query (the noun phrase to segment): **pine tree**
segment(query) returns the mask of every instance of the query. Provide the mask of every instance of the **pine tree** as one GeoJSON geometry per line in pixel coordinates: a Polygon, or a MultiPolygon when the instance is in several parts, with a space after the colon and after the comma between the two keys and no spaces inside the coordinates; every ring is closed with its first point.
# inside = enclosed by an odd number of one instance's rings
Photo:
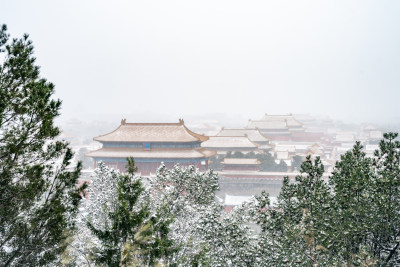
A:
{"type": "Polygon", "coordinates": [[[380,141],[379,150],[375,151],[373,166],[375,169],[375,177],[371,194],[372,199],[371,212],[373,215],[371,239],[370,245],[374,256],[380,259],[383,264],[391,266],[400,264],[400,143],[397,139],[398,133],[384,133],[384,139],[380,141]]]}
{"type": "Polygon", "coordinates": [[[328,235],[329,243],[329,252],[332,257],[336,257],[338,262],[343,262],[348,266],[357,265],[361,262],[370,258],[374,262],[370,256],[371,251],[368,247],[368,241],[371,231],[371,227],[374,223],[375,217],[371,212],[371,208],[373,204],[374,178],[374,170],[372,164],[373,160],[366,157],[361,144],[357,142],[351,151],[345,153],[337,163],[331,177],[329,182],[332,194],[332,198],[329,204],[330,212],[327,212],[325,230],[328,235]]]}
{"type": "Polygon", "coordinates": [[[163,218],[162,206],[152,210],[150,207],[150,191],[143,186],[141,178],[134,175],[136,169],[133,158],[128,158],[127,173],[125,174],[116,173],[112,170],[103,172],[100,168],[107,169],[103,164],[99,165],[100,169],[100,173],[114,173],[117,175],[105,175],[106,178],[117,179],[114,181],[99,181],[99,185],[94,185],[93,189],[89,187],[89,193],[105,184],[113,184],[112,188],[103,188],[103,190],[112,190],[107,193],[102,193],[99,189],[91,204],[90,194],[89,197],[89,220],[87,225],[91,232],[97,239],[97,247],[92,247],[92,253],[96,264],[111,266],[151,266],[163,260],[170,252],[172,246],[172,242],[169,238],[169,225],[171,222],[170,218],[163,218]]]}
{"type": "Polygon", "coordinates": [[[324,222],[326,205],[329,203],[329,192],[327,184],[322,178],[324,170],[322,163],[318,157],[313,161],[310,156],[301,164],[301,175],[296,176],[296,183],[289,183],[288,177],[284,178],[283,185],[276,204],[271,206],[268,196],[264,193],[256,197],[256,201],[253,207],[249,209],[254,220],[261,228],[261,232],[259,236],[260,257],[262,262],[267,266],[326,266],[329,262],[325,254],[326,249],[325,245],[326,239],[325,232],[322,231],[324,222]]]}
{"type": "Polygon", "coordinates": [[[54,85],[41,77],[33,55],[33,46],[27,35],[10,41],[6,26],[2,25],[0,31],[0,55],[1,59],[0,72],[0,195],[0,261],[3,266],[41,266],[54,262],[65,249],[66,245],[65,241],[71,231],[81,195],[77,185],[77,181],[81,168],[79,164],[73,172],[67,170],[73,155],[66,142],[54,140],[61,131],[54,125],[54,120],[59,114],[61,101],[52,99],[54,92],[54,85]]]}
{"type": "Polygon", "coordinates": [[[174,244],[169,260],[176,264],[190,265],[204,261],[205,249],[203,236],[198,231],[199,224],[204,215],[206,209],[213,207],[215,200],[215,191],[219,188],[218,183],[218,176],[211,170],[203,173],[192,166],[186,167],[175,166],[171,169],[167,169],[165,165],[161,165],[157,171],[157,176],[152,180],[150,190],[153,192],[152,197],[152,210],[160,210],[159,216],[170,222],[168,227],[171,238],[174,244]]]}
{"type": "Polygon", "coordinates": [[[247,208],[253,219],[262,228],[259,237],[259,255],[264,265],[271,266],[394,266],[400,265],[400,142],[396,140],[398,134],[388,133],[381,142],[373,158],[366,157],[361,144],[357,142],[351,151],[344,154],[336,164],[334,171],[327,182],[322,179],[323,167],[318,157],[313,162],[309,156],[301,166],[301,175],[297,176],[295,182],[291,183],[287,177],[284,179],[282,189],[276,204],[271,207],[268,196],[264,193],[256,197],[256,201],[247,208]]]}
{"type": "Polygon", "coordinates": [[[332,199],[330,203],[331,211],[326,218],[330,226],[327,232],[331,241],[330,253],[349,266],[362,264],[369,265],[377,264],[391,266],[400,264],[399,242],[400,232],[400,142],[395,140],[398,134],[386,133],[379,145],[379,149],[375,151],[374,158],[367,158],[360,143],[357,142],[352,151],[347,152],[336,165],[330,181],[332,199]]]}
{"type": "Polygon", "coordinates": [[[115,198],[113,202],[105,204],[110,207],[102,207],[105,218],[88,222],[88,227],[100,242],[100,247],[98,247],[95,256],[95,261],[99,264],[105,264],[108,266],[120,266],[125,259],[123,256],[124,247],[130,242],[138,231],[139,227],[149,215],[149,211],[147,207],[137,205],[140,197],[144,190],[140,180],[134,176],[135,167],[133,160],[129,160],[128,173],[118,175],[117,187],[117,191],[114,196],[115,198]]]}
{"type": "Polygon", "coordinates": [[[70,244],[70,248],[67,252],[68,256],[68,261],[64,260],[64,264],[68,263],[77,266],[89,266],[94,265],[94,256],[97,252],[97,248],[101,247],[101,242],[90,230],[87,225],[89,221],[92,226],[98,229],[105,230],[107,226],[111,224],[111,218],[108,216],[110,211],[114,211],[117,202],[118,190],[118,178],[120,174],[119,172],[107,167],[103,162],[98,162],[90,183],[87,190],[87,199],[83,199],[80,206],[81,210],[76,219],[76,231],[72,241],[70,244]]]}

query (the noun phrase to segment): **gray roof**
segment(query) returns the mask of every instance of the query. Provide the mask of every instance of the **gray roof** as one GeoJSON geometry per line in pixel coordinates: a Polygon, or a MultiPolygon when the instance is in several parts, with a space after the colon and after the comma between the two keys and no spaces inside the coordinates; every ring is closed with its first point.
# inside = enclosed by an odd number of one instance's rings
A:
{"type": "Polygon", "coordinates": [[[249,120],[247,127],[247,128],[254,129],[258,128],[261,129],[284,129],[301,127],[304,125],[303,124],[296,120],[293,116],[294,115],[270,115],[266,114],[259,120],[249,120]]]}
{"type": "Polygon", "coordinates": [[[263,135],[262,134],[258,129],[228,129],[222,128],[220,132],[216,135],[219,136],[246,136],[253,142],[268,142],[269,140],[268,138],[263,135]]]}

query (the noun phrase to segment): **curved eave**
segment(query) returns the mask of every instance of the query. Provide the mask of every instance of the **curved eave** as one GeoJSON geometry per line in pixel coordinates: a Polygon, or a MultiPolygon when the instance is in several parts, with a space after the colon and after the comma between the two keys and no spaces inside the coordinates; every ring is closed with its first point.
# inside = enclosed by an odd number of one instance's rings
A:
{"type": "Polygon", "coordinates": [[[112,132],[92,138],[94,141],[103,142],[113,142],[117,143],[132,142],[152,142],[175,143],[181,143],[202,142],[210,139],[206,136],[195,133],[190,130],[181,121],[178,123],[125,123],[120,125],[112,132]]]}
{"type": "Polygon", "coordinates": [[[129,157],[138,158],[144,158],[163,159],[161,158],[170,159],[199,159],[208,158],[215,154],[215,152],[202,149],[177,149],[173,150],[169,149],[160,149],[146,150],[140,149],[118,148],[114,148],[102,148],[98,150],[86,153],[85,155],[89,157],[96,158],[125,158],[129,157]]]}

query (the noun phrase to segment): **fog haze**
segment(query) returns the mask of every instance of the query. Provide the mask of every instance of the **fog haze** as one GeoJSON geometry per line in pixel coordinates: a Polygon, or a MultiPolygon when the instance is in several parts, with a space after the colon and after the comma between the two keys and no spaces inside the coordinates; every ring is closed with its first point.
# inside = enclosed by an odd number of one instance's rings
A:
{"type": "Polygon", "coordinates": [[[158,1],[92,1],[4,1],[0,9],[0,22],[7,24],[12,38],[28,32],[35,45],[35,54],[43,76],[56,85],[56,97],[63,100],[62,119],[89,118],[105,116],[128,117],[129,121],[142,120],[143,116],[174,121],[181,117],[206,116],[217,114],[257,119],[264,114],[308,113],[325,115],[348,122],[364,122],[397,123],[400,119],[400,51],[400,1],[158,1]]]}

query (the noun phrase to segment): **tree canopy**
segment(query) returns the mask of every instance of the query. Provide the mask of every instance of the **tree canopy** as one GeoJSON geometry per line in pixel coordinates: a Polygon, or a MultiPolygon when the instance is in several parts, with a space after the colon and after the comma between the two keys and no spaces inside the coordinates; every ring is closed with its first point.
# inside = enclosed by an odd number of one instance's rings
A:
{"type": "Polygon", "coordinates": [[[30,266],[46,265],[58,259],[61,252],[65,250],[65,241],[73,227],[74,217],[78,210],[78,206],[81,195],[77,185],[77,181],[81,168],[80,163],[73,171],[67,170],[73,155],[68,143],[55,139],[61,131],[54,124],[54,119],[60,114],[61,100],[53,99],[54,85],[40,75],[39,67],[35,63],[34,51],[32,43],[26,34],[22,38],[10,40],[6,25],[1,25],[0,30],[0,176],[0,262],[5,266],[30,266]]]}

